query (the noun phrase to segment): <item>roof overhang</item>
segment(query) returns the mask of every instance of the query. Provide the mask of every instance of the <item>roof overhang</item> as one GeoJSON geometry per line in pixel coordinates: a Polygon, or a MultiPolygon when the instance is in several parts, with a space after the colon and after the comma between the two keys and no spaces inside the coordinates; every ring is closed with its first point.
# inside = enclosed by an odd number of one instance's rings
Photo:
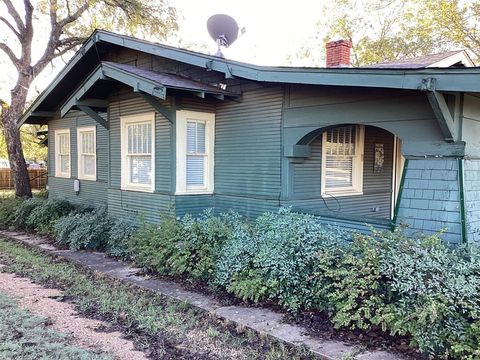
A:
{"type": "Polygon", "coordinates": [[[474,67],[475,65],[473,61],[470,57],[466,51],[462,50],[434,63],[431,64],[426,67],[429,68],[434,68],[439,67],[437,68],[449,67],[453,66],[457,64],[460,64],[466,67],[474,67]]]}
{"type": "Polygon", "coordinates": [[[86,68],[90,67],[90,71],[98,65],[98,46],[103,45],[123,47],[162,57],[224,74],[226,78],[236,77],[261,82],[300,84],[383,88],[418,90],[434,90],[438,92],[480,92],[480,68],[451,68],[401,69],[331,68],[310,68],[272,67],[252,65],[154,43],[100,30],[96,30],[87,40],[64,68],[18,121],[19,125],[34,119],[42,119],[34,115],[40,111],[51,111],[42,105],[47,99],[50,104],[56,99],[53,93],[60,84],[68,88],[75,70],[82,61],[86,68]],[[425,82],[435,83],[435,89],[425,89],[425,82]]]}

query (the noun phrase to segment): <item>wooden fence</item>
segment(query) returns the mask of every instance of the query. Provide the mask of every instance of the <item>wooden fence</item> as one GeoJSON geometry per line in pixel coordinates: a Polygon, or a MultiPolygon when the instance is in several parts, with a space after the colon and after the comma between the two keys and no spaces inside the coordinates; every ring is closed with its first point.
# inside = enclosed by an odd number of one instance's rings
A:
{"type": "MultiPolygon", "coordinates": [[[[47,169],[28,169],[28,172],[32,189],[45,189],[47,184],[47,169]]],[[[0,190],[14,189],[13,172],[9,169],[0,169],[0,190]]]]}

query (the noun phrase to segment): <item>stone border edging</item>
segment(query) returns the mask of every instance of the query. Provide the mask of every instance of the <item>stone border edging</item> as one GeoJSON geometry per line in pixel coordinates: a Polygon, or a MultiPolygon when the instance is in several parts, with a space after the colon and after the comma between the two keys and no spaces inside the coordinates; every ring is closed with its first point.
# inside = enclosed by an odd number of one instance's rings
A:
{"type": "Polygon", "coordinates": [[[355,356],[358,350],[356,346],[346,344],[340,341],[316,338],[307,334],[307,330],[301,326],[288,324],[282,322],[284,314],[264,308],[255,308],[243,306],[224,306],[220,304],[211,297],[206,295],[187,290],[175,282],[158,279],[152,279],[142,276],[136,275],[141,269],[133,267],[124,262],[108,257],[104,253],[83,251],[59,250],[47,240],[39,236],[23,232],[0,230],[0,235],[6,238],[40,250],[49,255],[63,258],[76,264],[104,274],[114,279],[152,291],[172,299],[186,302],[190,305],[240,326],[246,327],[262,335],[267,335],[292,346],[303,346],[323,360],[341,360],[353,356],[358,360],[401,360],[405,358],[382,350],[365,351],[355,356]]]}

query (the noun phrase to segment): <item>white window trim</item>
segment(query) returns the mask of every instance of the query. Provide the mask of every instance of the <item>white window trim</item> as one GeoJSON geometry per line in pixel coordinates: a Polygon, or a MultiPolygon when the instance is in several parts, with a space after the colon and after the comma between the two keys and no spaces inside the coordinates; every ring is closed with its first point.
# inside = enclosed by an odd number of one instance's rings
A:
{"type": "Polygon", "coordinates": [[[54,131],[55,137],[55,143],[54,147],[55,157],[55,177],[70,178],[71,176],[71,170],[72,166],[71,159],[72,158],[71,153],[72,152],[71,143],[70,129],[59,129],[54,131]],[[68,134],[69,142],[70,144],[69,149],[70,147],[69,156],[69,171],[67,172],[61,172],[61,168],[59,158],[60,154],[59,153],[60,149],[59,148],[59,136],[64,134],[68,134]]]}
{"type": "Polygon", "coordinates": [[[321,196],[327,198],[332,196],[339,197],[346,196],[363,195],[363,179],[364,157],[364,125],[356,125],[356,134],[355,145],[356,153],[353,164],[353,185],[352,187],[337,189],[332,191],[325,188],[326,180],[325,181],[326,169],[326,147],[323,146],[326,142],[327,132],[322,133],[322,152],[321,185],[321,196]]]}
{"type": "Polygon", "coordinates": [[[215,132],[215,113],[198,112],[194,111],[181,110],[176,112],[176,195],[211,194],[214,192],[214,154],[215,132]],[[200,121],[205,122],[205,133],[206,163],[205,167],[206,171],[205,182],[205,186],[197,186],[187,187],[186,182],[186,167],[187,145],[187,120],[200,121]]]}
{"type": "Polygon", "coordinates": [[[156,150],[155,143],[155,113],[152,112],[133,115],[122,116],[120,120],[121,126],[121,189],[128,190],[146,192],[154,192],[155,186],[155,154],[156,150]],[[126,126],[132,124],[139,124],[141,123],[151,123],[152,127],[152,144],[151,148],[152,154],[152,178],[151,185],[145,185],[133,184],[128,181],[129,177],[129,172],[127,160],[128,144],[126,126]]]}
{"type": "Polygon", "coordinates": [[[83,127],[77,127],[77,161],[78,179],[89,180],[96,181],[97,169],[97,160],[96,137],[96,126],[87,126],[83,127]],[[81,133],[85,132],[89,132],[93,130],[94,144],[94,151],[95,149],[94,158],[94,175],[87,175],[83,172],[81,157],[82,159],[82,150],[81,133]]]}

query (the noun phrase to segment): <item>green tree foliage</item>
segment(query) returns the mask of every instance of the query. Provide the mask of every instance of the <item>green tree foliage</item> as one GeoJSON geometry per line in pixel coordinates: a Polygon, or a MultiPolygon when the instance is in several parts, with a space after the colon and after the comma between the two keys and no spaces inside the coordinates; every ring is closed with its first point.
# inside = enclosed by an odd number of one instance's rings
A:
{"type": "MultiPolygon", "coordinates": [[[[34,161],[38,162],[42,161],[46,162],[48,149],[45,145],[40,143],[41,141],[37,135],[37,131],[45,130],[44,127],[37,125],[24,125],[20,131],[21,140],[25,158],[28,161],[34,161]]],[[[1,129],[0,144],[0,158],[8,159],[7,146],[6,141],[3,133],[3,129],[1,129]]]]}
{"type": "Polygon", "coordinates": [[[317,24],[317,33],[301,46],[296,55],[290,57],[290,62],[306,58],[316,65],[323,65],[323,44],[327,41],[340,38],[350,40],[353,45],[353,66],[360,66],[368,64],[395,60],[401,58],[419,56],[447,50],[466,48],[473,56],[474,60],[480,58],[480,0],[431,0],[427,1],[417,0],[340,0],[331,2],[325,5],[324,12],[325,16],[317,24]]]}

